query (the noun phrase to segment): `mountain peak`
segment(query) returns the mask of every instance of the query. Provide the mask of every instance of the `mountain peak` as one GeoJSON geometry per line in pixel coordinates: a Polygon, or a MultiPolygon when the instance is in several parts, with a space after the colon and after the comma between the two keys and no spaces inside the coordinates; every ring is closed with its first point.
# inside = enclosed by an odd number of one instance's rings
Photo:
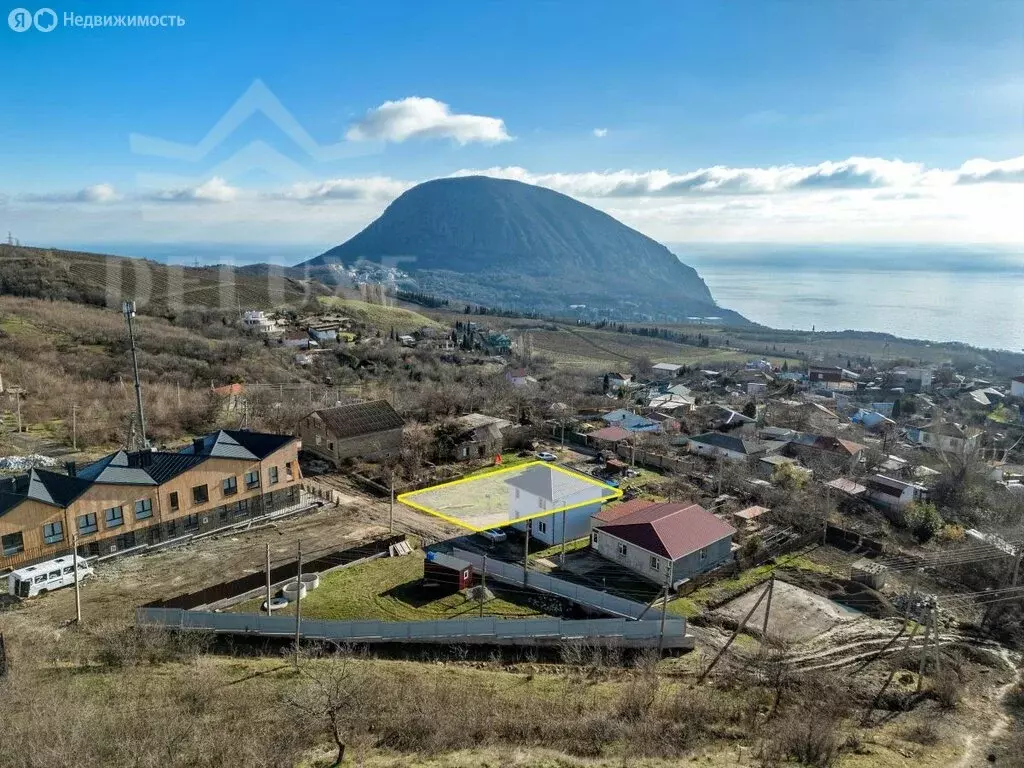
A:
{"type": "Polygon", "coordinates": [[[713,315],[742,323],[742,317],[716,306],[708,288],[693,269],[681,263],[667,248],[609,215],[561,193],[518,181],[484,176],[465,176],[430,180],[413,187],[394,200],[377,220],[346,242],[305,263],[310,266],[362,261],[389,262],[410,274],[422,292],[499,307],[565,313],[569,304],[583,304],[617,318],[642,317],[679,318],[713,315]]]}

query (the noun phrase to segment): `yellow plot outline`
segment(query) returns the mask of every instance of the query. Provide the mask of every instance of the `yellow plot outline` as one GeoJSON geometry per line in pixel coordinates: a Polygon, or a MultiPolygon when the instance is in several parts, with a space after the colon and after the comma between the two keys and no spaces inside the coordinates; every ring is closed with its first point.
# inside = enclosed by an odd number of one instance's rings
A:
{"type": "Polygon", "coordinates": [[[582,474],[541,460],[535,460],[513,466],[450,481],[413,491],[408,491],[397,496],[397,501],[407,506],[439,518],[455,525],[478,533],[484,531],[555,514],[590,505],[598,501],[603,503],[621,498],[624,491],[582,474]],[[410,500],[412,496],[461,484],[493,478],[498,475],[513,472],[519,472],[538,465],[542,465],[577,479],[582,480],[602,490],[611,491],[610,495],[571,504],[514,519],[502,524],[483,527],[478,527],[429,507],[410,500]]]}

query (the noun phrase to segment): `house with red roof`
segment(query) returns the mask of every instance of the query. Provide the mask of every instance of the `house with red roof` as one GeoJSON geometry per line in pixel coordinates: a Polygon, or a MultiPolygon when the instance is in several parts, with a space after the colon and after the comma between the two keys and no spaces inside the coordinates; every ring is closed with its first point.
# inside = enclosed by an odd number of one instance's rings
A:
{"type": "Polygon", "coordinates": [[[673,585],[719,566],[732,558],[732,542],[736,529],[693,502],[658,502],[637,499],[602,509],[592,519],[591,547],[601,556],[661,586],[667,582],[673,585]]]}

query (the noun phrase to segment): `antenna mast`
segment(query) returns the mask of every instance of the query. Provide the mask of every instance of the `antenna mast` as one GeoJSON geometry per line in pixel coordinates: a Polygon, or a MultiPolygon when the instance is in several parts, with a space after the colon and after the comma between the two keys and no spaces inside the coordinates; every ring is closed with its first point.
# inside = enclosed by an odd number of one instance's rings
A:
{"type": "Polygon", "coordinates": [[[138,425],[140,432],[141,448],[149,448],[150,446],[146,433],[141,384],[139,374],[137,352],[132,321],[136,314],[136,306],[135,301],[124,301],[122,305],[122,311],[127,323],[132,358],[138,425]]]}

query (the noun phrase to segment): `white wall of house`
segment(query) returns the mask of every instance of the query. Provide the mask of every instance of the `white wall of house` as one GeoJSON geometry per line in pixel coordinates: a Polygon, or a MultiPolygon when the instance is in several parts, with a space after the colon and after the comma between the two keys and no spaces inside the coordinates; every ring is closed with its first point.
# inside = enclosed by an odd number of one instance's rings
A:
{"type": "Polygon", "coordinates": [[[730,450],[691,441],[687,444],[691,452],[704,456],[712,458],[722,458],[735,461],[745,461],[748,457],[744,454],[730,450]]]}
{"type": "Polygon", "coordinates": [[[1014,379],[1011,382],[1010,394],[1014,397],[1020,397],[1024,398],[1024,381],[1018,381],[1014,379]]]}
{"type": "MultiPolygon", "coordinates": [[[[531,534],[533,538],[543,542],[547,547],[587,536],[590,531],[590,518],[600,510],[601,502],[596,503],[531,520],[532,528],[531,534]]],[[[523,532],[527,531],[527,523],[515,523],[513,527],[523,532]]]]}
{"type": "Polygon", "coordinates": [[[731,535],[723,538],[702,549],[687,554],[673,562],[668,558],[658,555],[629,542],[624,541],[600,528],[595,528],[591,535],[591,547],[603,557],[630,570],[649,581],[664,586],[666,579],[671,578],[673,583],[711,569],[727,561],[731,556],[731,535]]]}

